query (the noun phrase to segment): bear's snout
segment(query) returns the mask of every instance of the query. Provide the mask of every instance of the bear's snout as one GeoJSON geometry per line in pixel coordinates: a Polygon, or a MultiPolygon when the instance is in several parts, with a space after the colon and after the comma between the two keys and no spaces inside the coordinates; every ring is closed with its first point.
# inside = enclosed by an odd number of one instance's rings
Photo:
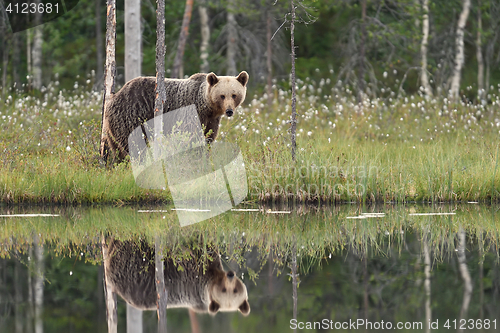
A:
{"type": "Polygon", "coordinates": [[[227,277],[230,279],[234,278],[235,275],[233,271],[228,271],[227,273],[227,277]]]}
{"type": "Polygon", "coordinates": [[[227,109],[226,112],[227,117],[231,117],[233,114],[234,113],[232,109],[227,109]]]}

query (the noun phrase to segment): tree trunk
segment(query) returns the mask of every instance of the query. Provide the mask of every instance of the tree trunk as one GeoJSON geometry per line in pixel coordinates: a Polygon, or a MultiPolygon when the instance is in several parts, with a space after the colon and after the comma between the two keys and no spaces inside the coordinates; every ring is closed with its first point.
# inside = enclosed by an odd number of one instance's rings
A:
{"type": "MultiPolygon", "coordinates": [[[[40,24],[34,28],[34,35],[32,55],[33,59],[33,88],[40,90],[42,86],[42,55],[43,33],[43,25],[40,24]]],[[[42,14],[37,12],[35,19],[37,23],[41,23],[42,18],[42,14]]],[[[36,1],[37,4],[41,3],[40,1],[36,1]]]]}
{"type": "Polygon", "coordinates": [[[365,46],[367,37],[366,24],[366,0],[362,0],[361,5],[362,16],[361,21],[361,34],[360,49],[358,63],[359,68],[358,77],[358,102],[362,102],[364,96],[365,88],[365,83],[364,79],[365,75],[365,46]]]}
{"type": "Polygon", "coordinates": [[[478,0],[477,23],[476,48],[476,55],[478,67],[477,86],[478,90],[477,95],[478,100],[481,104],[483,102],[485,93],[484,86],[484,63],[482,49],[482,19],[481,6],[481,2],[482,1],[478,0]]]}
{"type": "Polygon", "coordinates": [[[227,60],[227,75],[233,76],[237,75],[236,60],[236,44],[237,38],[236,29],[235,8],[235,4],[234,0],[229,0],[227,10],[227,48],[226,52],[227,60]]]}
{"type": "Polygon", "coordinates": [[[267,65],[267,100],[268,112],[271,112],[273,99],[272,86],[272,47],[271,40],[272,36],[271,17],[270,9],[268,8],[267,12],[266,27],[267,51],[266,57],[267,65]]]}
{"type": "MultiPolygon", "coordinates": [[[[117,297],[115,293],[111,289],[108,283],[107,277],[106,262],[109,258],[108,250],[107,249],[104,236],[102,236],[101,245],[103,259],[104,273],[104,292],[106,303],[106,313],[108,328],[108,333],[117,333],[118,320],[117,313],[117,297]]],[[[109,20],[110,11],[109,13],[110,8],[115,9],[114,0],[108,0],[108,18],[109,20]],[[110,4],[111,1],[114,4],[110,4]]]]}
{"type": "Polygon", "coordinates": [[[178,46],[174,62],[172,73],[172,77],[177,78],[181,78],[182,73],[181,73],[183,65],[183,56],[188,35],[189,31],[189,26],[192,14],[193,0],[186,0],[185,10],[181,30],[179,38],[178,46]]]}
{"type": "Polygon", "coordinates": [[[35,333],[43,333],[43,324],[42,315],[43,311],[44,273],[43,244],[39,244],[39,239],[35,235],[34,240],[34,255],[35,266],[34,289],[35,311],[35,333]]]}
{"type": "Polygon", "coordinates": [[[142,333],[143,331],[143,312],[140,310],[127,303],[126,306],[126,319],[127,323],[126,329],[127,327],[127,333],[142,333]]]}
{"type": "Polygon", "coordinates": [[[208,48],[210,36],[210,32],[208,12],[206,5],[206,0],[200,0],[198,10],[199,10],[201,29],[201,34],[200,57],[201,61],[200,70],[201,73],[209,73],[208,52],[208,48]]]}
{"type": "Polygon", "coordinates": [[[106,34],[106,59],[104,79],[104,91],[102,117],[100,151],[101,158],[106,162],[109,156],[109,147],[107,147],[104,140],[107,133],[107,120],[104,112],[106,101],[110,99],[115,90],[116,59],[116,5],[115,0],[107,0],[107,11],[106,34]]]}
{"type": "Polygon", "coordinates": [[[295,66],[295,54],[294,35],[295,13],[295,9],[294,0],[291,0],[291,28],[290,26],[291,32],[291,66],[292,104],[291,130],[291,140],[292,160],[295,161],[296,149],[296,122],[297,124],[296,117],[296,89],[295,66]]]}
{"type": "Polygon", "coordinates": [[[471,1],[469,0],[463,0],[463,6],[462,11],[460,15],[457,27],[455,45],[456,43],[456,51],[455,64],[452,77],[451,83],[450,94],[453,99],[457,101],[459,97],[459,92],[461,76],[461,72],[464,62],[464,30],[467,19],[469,14],[471,1]]]}
{"type": "Polygon", "coordinates": [[[429,27],[429,15],[428,17],[429,9],[429,0],[423,0],[422,9],[423,13],[422,26],[423,36],[422,38],[420,51],[421,53],[421,68],[420,77],[421,83],[424,89],[425,94],[427,98],[432,98],[433,92],[432,94],[432,89],[429,82],[427,70],[427,51],[428,47],[429,27]]]}
{"type": "Polygon", "coordinates": [[[102,87],[102,83],[101,81],[104,75],[104,71],[103,48],[102,34],[101,13],[101,0],[96,0],[96,6],[95,10],[96,20],[96,58],[97,63],[96,70],[96,78],[95,76],[96,81],[95,88],[99,91],[102,87]]]}
{"type": "Polygon", "coordinates": [[[201,333],[200,328],[200,326],[196,316],[196,312],[190,308],[189,307],[188,313],[189,311],[189,315],[191,327],[191,333],[201,333]]]}
{"type": "MultiPolygon", "coordinates": [[[[426,323],[430,323],[432,319],[431,302],[431,261],[429,245],[429,234],[428,231],[423,238],[424,260],[424,270],[425,280],[424,284],[425,298],[425,313],[426,323]]],[[[426,329],[425,330],[426,333],[430,333],[430,329],[429,325],[425,325],[426,329]]]]}
{"type": "Polygon", "coordinates": [[[27,87],[29,91],[31,89],[32,75],[32,67],[31,40],[31,29],[27,29],[26,32],[26,49],[27,55],[26,53],[27,63],[27,87]]]}
{"type": "Polygon", "coordinates": [[[158,324],[158,333],[167,333],[167,320],[166,316],[167,302],[167,291],[165,287],[164,274],[163,258],[163,254],[161,250],[161,246],[159,237],[156,237],[155,242],[155,277],[157,296],[157,302],[158,324]]]}
{"type": "MultiPolygon", "coordinates": [[[[165,11],[165,4],[164,0],[157,0],[157,30],[156,53],[156,79],[155,94],[154,117],[155,115],[154,126],[155,138],[159,138],[163,130],[162,118],[160,116],[163,112],[163,107],[166,100],[165,79],[165,54],[166,50],[165,43],[165,21],[164,17],[165,11]]],[[[153,153],[155,161],[160,155],[160,149],[159,140],[154,140],[153,149],[153,153]]]]}
{"type": "MultiPolygon", "coordinates": [[[[460,273],[464,283],[464,293],[462,307],[460,311],[459,319],[466,319],[467,314],[473,288],[470,274],[467,266],[465,253],[466,245],[466,235],[464,230],[460,227],[458,235],[458,251],[457,253],[460,273]]],[[[464,330],[459,329],[458,332],[462,332],[464,330]]]]}
{"type": "MultiPolygon", "coordinates": [[[[297,320],[298,310],[298,295],[297,290],[299,282],[298,274],[297,270],[298,266],[297,261],[297,248],[296,241],[293,242],[295,242],[293,246],[292,253],[291,269],[292,285],[292,290],[293,312],[293,319],[297,320]]],[[[295,12],[295,11],[296,10],[292,9],[292,15],[294,21],[295,12]]],[[[296,329],[294,329],[295,333],[296,329]]],[[[292,5],[293,7],[293,2],[292,5]]]]}
{"type": "Polygon", "coordinates": [[[140,0],[125,0],[125,83],[141,75],[141,24],[140,20],[141,16],[140,5],[140,0]]]}

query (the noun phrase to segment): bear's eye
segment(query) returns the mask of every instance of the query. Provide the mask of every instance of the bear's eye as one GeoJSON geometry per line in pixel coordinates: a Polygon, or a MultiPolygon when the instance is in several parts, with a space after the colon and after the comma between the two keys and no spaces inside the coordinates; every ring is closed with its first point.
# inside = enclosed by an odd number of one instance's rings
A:
{"type": "Polygon", "coordinates": [[[236,288],[232,291],[235,293],[237,293],[237,289],[236,288]]]}
{"type": "Polygon", "coordinates": [[[236,99],[236,95],[234,93],[232,96],[233,99],[236,99]]]}
{"type": "Polygon", "coordinates": [[[222,292],[225,293],[226,292],[226,288],[224,288],[226,287],[222,288],[222,292]]]}
{"type": "Polygon", "coordinates": [[[223,101],[225,99],[225,95],[222,95],[220,96],[223,101]]]}

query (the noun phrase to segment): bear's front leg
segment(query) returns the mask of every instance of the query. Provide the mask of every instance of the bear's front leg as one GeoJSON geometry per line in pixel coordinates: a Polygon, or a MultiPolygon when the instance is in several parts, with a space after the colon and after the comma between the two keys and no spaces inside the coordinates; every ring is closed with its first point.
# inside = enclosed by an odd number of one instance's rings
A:
{"type": "Polygon", "coordinates": [[[220,122],[221,117],[218,117],[213,119],[209,119],[205,125],[204,133],[206,141],[207,144],[211,144],[216,139],[220,122]]]}

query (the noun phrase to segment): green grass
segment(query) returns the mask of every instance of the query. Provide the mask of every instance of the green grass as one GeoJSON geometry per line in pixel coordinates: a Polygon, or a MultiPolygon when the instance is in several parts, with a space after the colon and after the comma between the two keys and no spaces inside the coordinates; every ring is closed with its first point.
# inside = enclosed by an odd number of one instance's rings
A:
{"type": "MultiPolygon", "coordinates": [[[[399,96],[386,87],[382,97],[358,104],[348,87],[333,86],[326,80],[298,82],[298,148],[296,161],[291,161],[289,126],[286,122],[290,117],[290,94],[276,86],[273,106],[268,108],[266,96],[248,96],[245,104],[232,119],[223,118],[219,140],[239,143],[245,162],[249,191],[247,202],[313,202],[318,203],[351,202],[365,203],[372,202],[462,202],[467,201],[496,202],[500,200],[500,175],[498,171],[499,119],[498,93],[490,90],[492,103],[485,106],[450,102],[445,97],[428,101],[418,96],[399,96]]],[[[103,168],[98,161],[101,103],[99,94],[80,90],[58,92],[51,87],[38,99],[27,96],[14,96],[4,102],[0,115],[0,203],[63,203],[67,204],[102,203],[172,202],[168,191],[146,190],[135,185],[130,164],[126,162],[112,168],[103,168]]]]}

